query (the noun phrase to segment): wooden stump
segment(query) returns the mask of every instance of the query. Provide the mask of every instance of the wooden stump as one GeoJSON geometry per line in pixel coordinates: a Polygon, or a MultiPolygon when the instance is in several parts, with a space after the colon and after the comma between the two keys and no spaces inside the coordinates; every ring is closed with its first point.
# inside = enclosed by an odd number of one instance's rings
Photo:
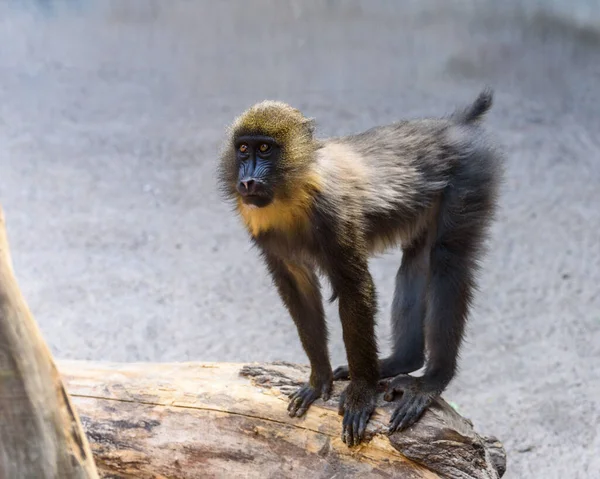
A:
{"type": "Polygon", "coordinates": [[[98,477],[89,445],[56,369],[52,356],[20,291],[14,273],[6,233],[3,214],[0,207],[0,479],[49,479],[94,478],[98,477]]]}
{"type": "Polygon", "coordinates": [[[309,374],[308,367],[285,363],[258,364],[198,363],[153,364],[104,364],[61,360],[59,367],[88,434],[101,477],[138,478],[312,478],[385,477],[416,478],[500,478],[505,471],[505,455],[502,445],[494,438],[480,437],[469,422],[442,400],[437,401],[415,426],[402,433],[396,433],[389,437],[383,433],[394,405],[381,399],[367,429],[368,442],[350,450],[341,440],[341,417],[337,413],[337,399],[348,382],[336,382],[333,398],[326,402],[317,400],[302,419],[287,416],[287,395],[306,380],[309,374]]]}

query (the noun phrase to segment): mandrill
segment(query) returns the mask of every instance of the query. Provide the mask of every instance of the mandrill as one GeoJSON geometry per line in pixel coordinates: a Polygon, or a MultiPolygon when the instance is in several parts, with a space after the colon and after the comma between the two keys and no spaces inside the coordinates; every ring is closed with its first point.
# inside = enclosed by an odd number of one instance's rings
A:
{"type": "Polygon", "coordinates": [[[296,325],[298,334],[311,366],[310,380],[292,395],[288,408],[290,416],[302,416],[317,398],[329,399],[333,380],[350,378],[349,384],[340,398],[339,411],[343,414],[342,439],[348,446],[360,444],[375,405],[378,380],[391,377],[385,399],[391,400],[394,393],[403,393],[391,418],[389,432],[401,430],[413,424],[453,378],[457,367],[457,358],[476,285],[476,273],[496,207],[503,170],[503,158],[485,134],[479,122],[492,105],[492,90],[483,90],[471,105],[446,117],[405,120],[345,136],[322,139],[314,138],[314,121],[286,103],[265,100],[251,107],[234,121],[220,159],[218,177],[224,196],[235,203],[235,207],[265,262],[279,294],[296,325]],[[370,255],[398,245],[402,248],[402,260],[396,275],[392,309],[393,351],[390,356],[379,360],[374,328],[377,309],[376,291],[368,265],[370,255]],[[332,302],[337,298],[348,364],[331,370],[321,289],[317,272],[327,277],[333,290],[332,302]],[[427,350],[427,364],[421,378],[407,375],[424,366],[427,350]]]}

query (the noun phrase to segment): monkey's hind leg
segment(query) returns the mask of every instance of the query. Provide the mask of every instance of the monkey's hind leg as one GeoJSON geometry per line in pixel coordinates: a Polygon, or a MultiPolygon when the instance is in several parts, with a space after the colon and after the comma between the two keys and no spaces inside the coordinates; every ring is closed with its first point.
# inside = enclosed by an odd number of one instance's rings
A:
{"type": "Polygon", "coordinates": [[[397,391],[403,393],[390,421],[389,431],[403,430],[416,422],[433,400],[443,392],[455,374],[458,354],[470,305],[473,298],[477,261],[482,249],[485,233],[491,217],[493,206],[493,187],[486,191],[486,185],[479,182],[463,189],[454,185],[449,186],[445,191],[437,227],[436,239],[430,254],[430,278],[426,296],[425,335],[429,354],[427,367],[423,377],[397,376],[390,383],[384,399],[391,401],[397,391]]]}
{"type": "Polygon", "coordinates": [[[425,297],[429,274],[429,251],[426,232],[416,242],[404,249],[401,265],[396,276],[396,284],[392,309],[392,330],[394,343],[391,355],[381,361],[381,378],[387,378],[416,371],[423,366],[425,359],[424,321],[426,301],[425,297]]]}
{"type": "MultiPolygon", "coordinates": [[[[404,248],[401,265],[397,273],[394,296],[392,307],[392,321],[393,351],[391,355],[379,361],[381,379],[393,377],[403,373],[409,373],[420,369],[424,363],[424,336],[425,294],[428,279],[429,257],[429,250],[427,246],[427,233],[423,233],[412,245],[404,248]]],[[[349,378],[348,365],[343,365],[334,370],[334,380],[345,379],[349,378]]]]}

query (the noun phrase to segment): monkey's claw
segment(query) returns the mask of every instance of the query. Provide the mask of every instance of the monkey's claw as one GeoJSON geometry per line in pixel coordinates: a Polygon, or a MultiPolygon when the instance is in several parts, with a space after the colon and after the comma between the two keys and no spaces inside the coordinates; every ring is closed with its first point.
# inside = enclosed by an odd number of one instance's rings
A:
{"type": "Polygon", "coordinates": [[[343,416],[342,431],[341,440],[350,447],[358,445],[363,440],[367,425],[371,415],[375,408],[375,389],[362,386],[351,383],[341,395],[339,405],[338,413],[343,416]]]}
{"type": "Polygon", "coordinates": [[[326,401],[330,398],[332,385],[329,382],[316,388],[308,384],[304,385],[291,395],[287,410],[288,410],[290,417],[300,417],[305,414],[311,404],[319,397],[326,401]]]}
{"type": "Polygon", "coordinates": [[[395,378],[389,383],[388,388],[384,396],[385,401],[392,401],[395,393],[401,392],[402,396],[390,419],[388,430],[388,434],[403,430],[416,423],[423,413],[431,404],[436,397],[436,393],[425,386],[421,378],[417,378],[406,375],[402,375],[395,378]]]}

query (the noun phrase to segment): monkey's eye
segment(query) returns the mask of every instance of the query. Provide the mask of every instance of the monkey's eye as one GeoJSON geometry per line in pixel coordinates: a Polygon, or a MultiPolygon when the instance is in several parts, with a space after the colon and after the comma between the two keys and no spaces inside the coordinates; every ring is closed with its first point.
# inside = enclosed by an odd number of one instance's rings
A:
{"type": "Polygon", "coordinates": [[[259,146],[259,148],[260,152],[265,153],[268,151],[269,151],[270,147],[268,144],[264,143],[259,146]]]}
{"type": "Polygon", "coordinates": [[[244,143],[239,146],[239,151],[242,153],[246,153],[248,149],[248,148],[247,144],[244,143]]]}

